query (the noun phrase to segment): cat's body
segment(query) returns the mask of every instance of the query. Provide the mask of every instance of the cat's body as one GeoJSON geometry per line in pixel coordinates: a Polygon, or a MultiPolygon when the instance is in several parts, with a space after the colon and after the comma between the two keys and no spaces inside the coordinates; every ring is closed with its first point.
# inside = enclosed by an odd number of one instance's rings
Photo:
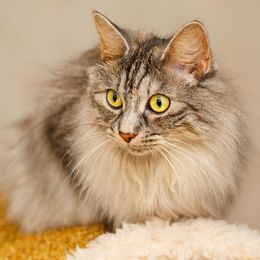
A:
{"type": "MultiPolygon", "coordinates": [[[[9,160],[2,169],[0,183],[6,195],[9,207],[8,213],[10,218],[20,223],[21,227],[28,232],[77,224],[86,224],[103,221],[113,222],[114,227],[119,226],[123,221],[140,222],[155,216],[174,221],[182,217],[210,216],[219,218],[237,191],[240,175],[239,168],[241,164],[245,140],[240,111],[231,88],[213,68],[206,39],[201,38],[204,33],[200,24],[195,22],[182,29],[173,39],[163,39],[151,34],[125,31],[117,27],[100,14],[95,13],[96,25],[101,38],[101,55],[97,48],[87,52],[79,59],[71,63],[42,91],[37,107],[31,117],[10,132],[7,151],[9,160]],[[199,33],[199,42],[194,42],[194,48],[201,43],[199,50],[200,54],[187,61],[184,48],[180,57],[176,49],[185,42],[186,33],[196,38],[199,33]],[[161,110],[161,99],[163,95],[171,101],[166,110],[162,112],[152,111],[151,97],[156,96],[157,92],[161,95],[155,102],[161,110]],[[114,105],[108,104],[108,93],[112,88],[113,92],[114,105]],[[193,30],[184,31],[191,26],[193,30]]],[[[187,41],[192,45],[193,37],[187,41]]]]}

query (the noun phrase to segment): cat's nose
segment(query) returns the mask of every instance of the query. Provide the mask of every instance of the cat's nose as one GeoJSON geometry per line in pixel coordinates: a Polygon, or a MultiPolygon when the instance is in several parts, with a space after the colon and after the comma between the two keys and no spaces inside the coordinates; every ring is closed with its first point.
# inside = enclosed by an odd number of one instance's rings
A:
{"type": "Polygon", "coordinates": [[[128,143],[134,138],[138,135],[134,134],[127,133],[119,132],[119,134],[124,141],[128,143]]]}

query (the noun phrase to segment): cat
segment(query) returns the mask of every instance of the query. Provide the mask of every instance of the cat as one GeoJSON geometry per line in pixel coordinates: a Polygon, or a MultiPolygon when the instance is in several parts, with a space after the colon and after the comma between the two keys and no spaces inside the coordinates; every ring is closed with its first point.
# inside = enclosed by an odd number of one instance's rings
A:
{"type": "Polygon", "coordinates": [[[8,204],[7,214],[10,219],[18,223],[24,232],[38,232],[48,229],[79,224],[83,225],[100,222],[110,223],[113,228],[119,227],[123,221],[137,223],[156,217],[171,221],[177,221],[182,218],[191,218],[200,216],[218,218],[222,217],[239,189],[244,153],[247,144],[242,112],[233,89],[225,80],[214,64],[208,38],[203,25],[197,21],[188,22],[172,36],[164,38],[154,34],[120,28],[101,13],[94,11],[93,16],[100,42],[99,46],[87,51],[80,57],[72,61],[56,72],[55,78],[40,90],[35,109],[26,119],[10,130],[5,139],[4,153],[5,161],[1,166],[1,174],[0,183],[8,204]]]}

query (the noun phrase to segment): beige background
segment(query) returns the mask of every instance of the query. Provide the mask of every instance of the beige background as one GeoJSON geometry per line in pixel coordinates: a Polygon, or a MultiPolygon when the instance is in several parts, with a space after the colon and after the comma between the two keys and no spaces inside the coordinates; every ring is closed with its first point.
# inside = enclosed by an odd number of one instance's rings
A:
{"type": "Polygon", "coordinates": [[[242,191],[232,211],[230,218],[235,221],[246,222],[252,226],[260,228],[260,133],[260,114],[259,110],[260,92],[259,76],[260,70],[260,1],[256,0],[246,1],[231,0],[227,1],[204,1],[200,0],[192,1],[175,1],[171,0],[149,1],[134,0],[130,1],[120,1],[56,0],[0,0],[0,126],[5,126],[24,116],[30,107],[29,94],[31,86],[36,92],[38,82],[42,80],[50,69],[78,54],[97,43],[97,36],[92,21],[91,10],[96,9],[104,13],[119,25],[135,29],[151,30],[162,34],[168,34],[173,32],[184,23],[190,20],[199,19],[205,24],[209,34],[212,48],[219,66],[224,70],[229,78],[240,93],[243,105],[248,115],[250,133],[254,147],[253,151],[250,156],[249,166],[245,173],[245,180],[242,191]]]}

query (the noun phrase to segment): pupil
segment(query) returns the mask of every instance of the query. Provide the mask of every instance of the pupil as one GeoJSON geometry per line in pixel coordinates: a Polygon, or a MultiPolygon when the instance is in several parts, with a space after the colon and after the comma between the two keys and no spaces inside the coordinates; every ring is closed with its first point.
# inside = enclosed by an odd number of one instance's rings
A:
{"type": "Polygon", "coordinates": [[[113,94],[113,101],[116,102],[118,95],[115,91],[113,94]]]}
{"type": "Polygon", "coordinates": [[[156,101],[157,106],[160,107],[161,107],[162,103],[161,98],[159,96],[156,101]]]}

